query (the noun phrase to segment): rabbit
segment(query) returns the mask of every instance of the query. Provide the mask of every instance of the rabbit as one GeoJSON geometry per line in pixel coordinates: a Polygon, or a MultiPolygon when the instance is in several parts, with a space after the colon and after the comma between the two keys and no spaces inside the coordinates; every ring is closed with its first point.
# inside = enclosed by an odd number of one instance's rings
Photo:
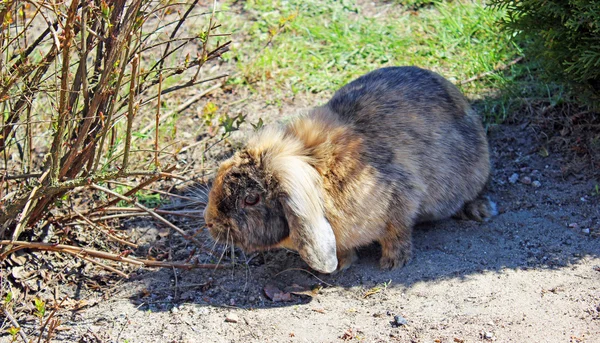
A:
{"type": "Polygon", "coordinates": [[[383,67],[360,77],[339,89],[325,105],[316,107],[284,126],[268,126],[255,133],[246,146],[220,165],[210,190],[204,217],[211,236],[218,242],[232,242],[247,252],[284,248],[295,250],[312,269],[322,273],[330,273],[348,268],[356,259],[356,248],[376,242],[380,242],[382,253],[380,265],[384,270],[403,266],[410,260],[412,252],[412,229],[415,224],[454,216],[482,221],[495,214],[495,206],[484,194],[490,171],[488,144],[481,120],[457,88],[437,73],[417,67],[383,67]]]}

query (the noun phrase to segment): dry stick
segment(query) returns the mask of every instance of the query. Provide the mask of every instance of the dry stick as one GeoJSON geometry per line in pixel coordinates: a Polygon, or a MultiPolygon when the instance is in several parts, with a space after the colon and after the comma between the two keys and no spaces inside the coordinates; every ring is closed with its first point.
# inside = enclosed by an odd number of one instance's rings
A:
{"type": "MultiPolygon", "coordinates": [[[[166,214],[171,215],[188,217],[195,218],[202,218],[202,216],[195,215],[193,214],[198,214],[203,212],[200,210],[187,210],[175,211],[160,209],[159,208],[153,210],[159,214],[166,214]]],[[[138,208],[112,207],[111,208],[107,208],[102,211],[106,212],[128,212],[131,214],[147,214],[138,208]]],[[[92,213],[91,216],[96,215],[96,213],[92,213]]],[[[99,218],[94,219],[99,221],[99,218]]],[[[123,213],[121,214],[127,214],[123,213]]]]}
{"type": "MultiPolygon", "coordinates": [[[[196,204],[197,200],[190,197],[174,194],[169,192],[156,189],[145,189],[152,192],[160,194],[175,198],[182,199],[194,202],[195,202],[196,204]]],[[[109,180],[111,181],[107,181],[107,182],[119,185],[130,187],[132,187],[132,185],[128,183],[115,181],[109,180]]],[[[133,209],[137,211],[139,210],[135,209],[133,209]]],[[[203,204],[205,203],[200,203],[203,204]]]]}
{"type": "MultiPolygon", "coordinates": [[[[51,154],[52,161],[50,179],[52,184],[57,184],[59,180],[61,151],[66,118],[70,110],[67,105],[68,95],[69,70],[71,53],[71,40],[73,36],[73,24],[79,1],[72,1],[71,5],[68,11],[67,19],[63,35],[62,67],[61,74],[61,81],[59,93],[59,106],[57,126],[54,140],[52,145],[51,154]]],[[[60,49],[60,43],[58,48],[60,49]]]]}
{"type": "MultiPolygon", "coordinates": [[[[114,130],[115,127],[112,124],[113,120],[115,101],[110,101],[107,112],[107,117],[105,121],[106,124],[103,123],[102,130],[96,140],[96,142],[100,141],[98,151],[94,164],[92,168],[92,174],[96,171],[100,163],[104,147],[104,143],[111,127],[114,130]]],[[[124,55],[124,61],[127,61],[129,57],[130,51],[129,47],[131,42],[131,34],[127,40],[125,52],[124,55]]],[[[114,89],[119,91],[125,73],[121,72],[118,76],[116,85],[114,89]]],[[[110,145],[113,146],[112,138],[115,136],[114,131],[111,130],[113,134],[110,145]]],[[[117,95],[115,95],[115,100],[117,99],[117,95]]]]}
{"type": "Polygon", "coordinates": [[[198,215],[197,214],[201,214],[203,212],[201,211],[171,211],[156,209],[155,212],[160,214],[167,215],[172,215],[176,216],[192,218],[203,219],[203,215],[198,215]],[[194,213],[197,215],[192,214],[191,213],[194,213]]]}
{"type": "Polygon", "coordinates": [[[38,177],[38,178],[43,174],[41,173],[27,173],[29,174],[11,175],[3,175],[3,179],[6,180],[12,180],[25,179],[34,178],[38,177]]]}
{"type": "Polygon", "coordinates": [[[188,179],[179,175],[173,174],[167,171],[164,172],[160,174],[170,178],[177,179],[185,181],[188,181],[188,179]]]}
{"type": "Polygon", "coordinates": [[[158,93],[157,100],[157,110],[155,120],[155,140],[154,144],[155,152],[155,167],[158,171],[159,167],[159,160],[158,156],[159,150],[158,152],[159,143],[158,145],[159,137],[159,124],[160,120],[161,98],[161,94],[163,77],[161,72],[159,75],[158,93]]]}
{"type": "Polygon", "coordinates": [[[186,233],[181,229],[167,220],[162,217],[155,212],[130,198],[124,196],[108,189],[92,183],[91,187],[97,190],[99,190],[119,198],[127,202],[132,204],[146,212],[156,219],[162,222],[180,234],[186,239],[191,241],[195,244],[202,249],[205,249],[201,242],[186,233]]]}
{"type": "Polygon", "coordinates": [[[139,56],[136,54],[133,59],[132,64],[132,70],[130,79],[129,100],[129,104],[127,116],[127,124],[125,145],[124,150],[122,170],[126,171],[128,167],[128,163],[131,144],[132,128],[134,116],[134,102],[136,90],[137,66],[138,67],[139,56]]]}
{"type": "MultiPolygon", "coordinates": [[[[33,202],[37,199],[36,195],[37,191],[41,188],[47,176],[48,176],[49,170],[48,170],[39,178],[39,184],[32,189],[26,202],[12,235],[12,240],[17,240],[20,234],[23,229],[23,227],[27,222],[29,218],[29,211],[33,202]]],[[[10,249],[9,245],[6,249],[10,249]]]]}
{"type": "MultiPolygon", "coordinates": [[[[38,338],[38,343],[40,343],[42,338],[42,335],[46,327],[52,318],[53,318],[57,311],[67,298],[66,296],[57,306],[56,304],[53,310],[40,329],[40,334],[38,338]]],[[[51,333],[49,329],[48,336],[49,339],[51,337],[49,337],[51,333]]]]}
{"type": "Polygon", "coordinates": [[[25,333],[21,328],[19,324],[10,313],[6,308],[3,308],[3,311],[6,318],[8,318],[11,323],[14,327],[19,329],[19,334],[25,343],[28,343],[29,341],[25,333]]]}
{"type": "MultiPolygon", "coordinates": [[[[156,181],[162,177],[166,176],[171,177],[169,173],[175,169],[177,169],[175,165],[166,168],[165,172],[161,172],[154,176],[142,182],[137,186],[133,188],[124,194],[126,196],[131,196],[144,187],[156,181]]],[[[98,206],[85,213],[89,213],[88,214],[99,210],[105,207],[115,205],[120,200],[114,199],[104,204],[99,206],[98,206]]]]}
{"type": "MultiPolygon", "coordinates": [[[[100,182],[120,177],[137,176],[152,176],[156,178],[164,177],[160,173],[145,171],[130,171],[126,172],[118,171],[117,172],[113,172],[83,177],[62,182],[55,186],[51,186],[43,188],[39,191],[39,195],[36,200],[41,200],[43,201],[61,192],[88,185],[95,182],[100,182]]],[[[8,205],[3,212],[0,212],[0,223],[4,223],[3,225],[17,217],[24,207],[30,195],[30,192],[15,200],[8,205]]],[[[38,182],[42,185],[45,182],[43,178],[38,182]]],[[[119,200],[110,204],[111,206],[119,200]]],[[[48,174],[49,170],[43,176],[48,174]]]]}
{"type": "Polygon", "coordinates": [[[48,251],[62,252],[77,256],[88,256],[120,262],[128,263],[140,266],[155,267],[190,269],[222,269],[230,267],[230,265],[214,264],[197,264],[173,262],[156,261],[123,256],[91,249],[67,245],[59,244],[32,242],[18,241],[0,240],[0,246],[12,244],[17,246],[7,253],[0,255],[0,261],[2,261],[11,253],[23,249],[30,249],[48,251]]]}
{"type": "Polygon", "coordinates": [[[75,209],[72,210],[84,221],[91,226],[111,239],[112,239],[120,243],[134,248],[138,248],[138,245],[115,236],[103,230],[97,225],[93,222],[91,221],[78,211],[75,209]]]}
{"type": "MultiPolygon", "coordinates": [[[[162,122],[169,117],[175,114],[179,113],[183,111],[199,100],[206,95],[222,87],[225,83],[219,83],[195,95],[185,102],[179,106],[173,111],[165,115],[161,116],[159,122],[162,122]]],[[[155,124],[149,124],[139,132],[145,133],[149,131],[155,124]]],[[[186,147],[179,151],[181,152],[185,151],[186,147]]],[[[159,90],[159,98],[161,93],[159,90]]]]}
{"type": "Polygon", "coordinates": [[[79,256],[80,258],[93,264],[105,269],[109,271],[117,274],[127,279],[129,278],[129,275],[117,269],[99,262],[91,258],[84,256],[79,256]]]}
{"type": "Polygon", "coordinates": [[[147,213],[143,212],[144,213],[124,213],[109,215],[96,218],[94,218],[94,221],[98,222],[113,219],[125,218],[140,217],[151,216],[147,213]]]}
{"type": "Polygon", "coordinates": [[[26,134],[28,141],[27,165],[27,167],[26,172],[30,174],[33,168],[33,135],[33,131],[31,125],[31,114],[32,106],[28,106],[27,111],[27,117],[26,134]]]}
{"type": "MultiPolygon", "coordinates": [[[[214,0],[213,3],[213,8],[209,21],[208,28],[206,32],[205,38],[202,45],[201,60],[202,62],[199,64],[195,74],[192,79],[194,81],[196,80],[200,73],[201,68],[206,61],[208,60],[207,49],[208,41],[210,37],[210,34],[213,29],[213,22],[215,14],[216,6],[216,0],[214,0]]],[[[217,44],[218,46],[218,42],[217,40],[217,44]]]]}
{"type": "MultiPolygon", "coordinates": [[[[198,81],[192,82],[189,81],[184,84],[178,85],[173,86],[166,89],[162,90],[161,94],[163,95],[182,89],[191,87],[200,84],[216,80],[230,76],[227,72],[224,74],[218,75],[214,77],[209,78],[198,81]]],[[[153,96],[142,102],[140,106],[143,106],[153,101],[156,97],[157,96],[153,96]]],[[[173,75],[171,75],[166,76],[169,77],[173,75]]]]}
{"type": "Polygon", "coordinates": [[[466,84],[488,76],[493,74],[499,71],[503,71],[516,64],[523,60],[523,57],[519,57],[515,59],[506,64],[494,69],[493,70],[481,73],[470,78],[459,82],[460,85],[466,84]]]}

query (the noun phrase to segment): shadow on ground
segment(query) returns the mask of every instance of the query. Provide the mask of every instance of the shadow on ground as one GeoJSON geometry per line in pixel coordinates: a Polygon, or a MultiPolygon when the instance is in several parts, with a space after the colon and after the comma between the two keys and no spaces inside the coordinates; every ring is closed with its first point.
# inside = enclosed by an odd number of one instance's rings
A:
{"type": "Polygon", "coordinates": [[[128,298],[141,310],[164,311],[182,303],[194,303],[207,306],[253,308],[285,307],[310,302],[314,299],[307,295],[291,295],[290,301],[272,301],[265,296],[264,289],[267,285],[277,286],[284,294],[287,287],[296,285],[309,290],[318,286],[326,289],[343,288],[360,296],[369,290],[383,287],[408,288],[419,283],[432,283],[453,279],[459,281],[487,272],[501,273],[507,270],[568,268],[586,258],[600,256],[600,196],[592,194],[597,181],[584,174],[564,176],[563,171],[568,160],[558,153],[543,157],[538,153],[539,145],[535,134],[526,126],[493,126],[490,135],[494,171],[488,195],[499,205],[499,215],[484,223],[451,220],[421,225],[414,232],[414,258],[405,268],[392,271],[383,271],[378,268],[379,249],[375,244],[359,251],[359,261],[348,270],[336,275],[313,274],[297,254],[287,251],[270,252],[258,255],[245,264],[240,264],[231,270],[149,271],[132,278],[136,286],[128,298]]]}

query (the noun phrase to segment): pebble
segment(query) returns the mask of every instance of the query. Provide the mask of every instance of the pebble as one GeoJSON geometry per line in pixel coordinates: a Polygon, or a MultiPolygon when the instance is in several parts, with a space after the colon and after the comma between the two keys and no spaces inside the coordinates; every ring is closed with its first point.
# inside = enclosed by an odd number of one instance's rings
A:
{"type": "Polygon", "coordinates": [[[239,321],[239,317],[234,313],[228,313],[226,317],[225,322],[234,323],[238,323],[239,321]]]}
{"type": "Polygon", "coordinates": [[[542,187],[541,186],[541,182],[536,180],[532,182],[532,185],[536,188],[542,187]]]}
{"type": "Polygon", "coordinates": [[[531,178],[527,176],[525,176],[520,179],[520,181],[521,183],[527,185],[531,184],[532,182],[531,178]]]}
{"type": "Polygon", "coordinates": [[[589,228],[586,228],[582,229],[582,231],[584,234],[588,234],[590,233],[590,229],[589,228]]]}
{"type": "Polygon", "coordinates": [[[171,313],[175,314],[179,312],[179,308],[175,306],[176,307],[171,308],[171,313]]]}
{"type": "Polygon", "coordinates": [[[394,318],[394,323],[392,323],[396,326],[400,326],[408,324],[408,321],[406,319],[399,315],[395,315],[394,318]]]}
{"type": "Polygon", "coordinates": [[[508,181],[512,184],[516,183],[519,177],[519,174],[515,173],[514,173],[509,177],[508,181]]]}
{"type": "Polygon", "coordinates": [[[575,229],[578,228],[579,225],[576,223],[571,223],[567,226],[570,228],[571,228],[575,229]]]}
{"type": "Polygon", "coordinates": [[[494,336],[492,332],[485,332],[484,337],[486,339],[492,339],[494,336]]]}

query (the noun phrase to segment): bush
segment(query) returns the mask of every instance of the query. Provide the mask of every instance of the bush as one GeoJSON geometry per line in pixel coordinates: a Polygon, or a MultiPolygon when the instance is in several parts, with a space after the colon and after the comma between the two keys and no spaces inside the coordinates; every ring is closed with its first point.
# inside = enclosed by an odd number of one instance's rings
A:
{"type": "MultiPolygon", "coordinates": [[[[44,0],[21,1],[7,0],[0,4],[0,106],[3,113],[0,125],[0,238],[18,239],[23,230],[51,215],[49,210],[73,199],[72,191],[86,189],[96,193],[106,181],[146,177],[145,184],[158,179],[166,169],[173,170],[162,157],[172,155],[165,151],[164,137],[159,131],[161,96],[214,79],[200,74],[200,68],[227,50],[229,42],[219,42],[214,31],[218,26],[213,21],[214,12],[198,13],[197,0],[188,4],[170,1],[134,0],[129,1],[79,0],[56,2],[44,0]],[[186,20],[196,22],[203,15],[206,25],[192,34],[180,29],[186,20]]],[[[139,187],[126,193],[131,196],[139,187]]]]}
{"type": "Polygon", "coordinates": [[[516,39],[524,45],[524,51],[528,58],[532,58],[539,61],[542,68],[544,78],[549,81],[556,81],[574,86],[576,89],[586,91],[582,94],[592,97],[587,99],[590,104],[600,97],[600,0],[490,0],[494,6],[505,8],[507,15],[503,21],[505,28],[512,31],[516,39]]]}

